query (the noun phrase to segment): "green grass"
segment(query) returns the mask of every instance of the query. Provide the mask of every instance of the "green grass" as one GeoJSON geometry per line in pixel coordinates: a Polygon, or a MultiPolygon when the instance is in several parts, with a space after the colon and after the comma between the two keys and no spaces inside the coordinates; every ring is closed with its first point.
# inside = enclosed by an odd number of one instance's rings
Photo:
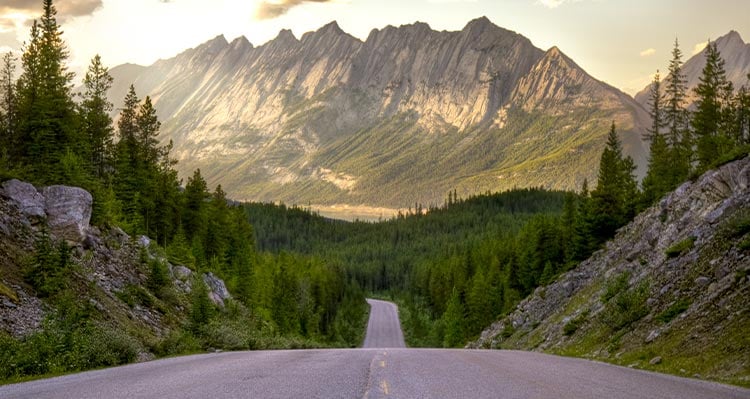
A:
{"type": "Polygon", "coordinates": [[[669,258],[673,258],[677,257],[690,250],[694,248],[694,243],[695,245],[696,238],[691,236],[675,244],[670,247],[665,251],[665,255],[669,258]]]}

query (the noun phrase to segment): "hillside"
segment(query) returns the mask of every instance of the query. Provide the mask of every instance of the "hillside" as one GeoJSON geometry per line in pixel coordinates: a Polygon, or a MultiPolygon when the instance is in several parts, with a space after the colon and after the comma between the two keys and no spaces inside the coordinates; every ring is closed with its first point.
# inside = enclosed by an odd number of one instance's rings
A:
{"type": "Polygon", "coordinates": [[[173,57],[146,67],[127,65],[111,68],[116,83],[108,95],[118,108],[131,81],[140,96],[150,95],[162,121],[162,140],[172,140],[182,176],[199,167],[211,186],[221,183],[231,198],[304,204],[349,204],[403,208],[416,203],[441,204],[447,191],[456,187],[462,196],[517,187],[579,188],[585,177],[593,181],[609,123],[616,121],[627,152],[643,167],[646,157],[640,136],[649,119],[641,107],[625,94],[591,77],[557,47],[544,52],[519,34],[498,27],[482,17],[457,32],[439,32],[422,23],[373,30],[364,42],[343,32],[335,22],[297,38],[289,31],[283,31],[273,40],[257,48],[242,37],[229,42],[222,36],[173,57]]]}
{"type": "Polygon", "coordinates": [[[619,231],[615,239],[576,268],[545,287],[538,288],[509,314],[484,331],[479,339],[469,345],[476,348],[516,348],[578,356],[646,369],[729,382],[746,386],[750,385],[750,341],[747,334],[750,329],[750,277],[750,157],[725,165],[681,186],[619,231]]]}

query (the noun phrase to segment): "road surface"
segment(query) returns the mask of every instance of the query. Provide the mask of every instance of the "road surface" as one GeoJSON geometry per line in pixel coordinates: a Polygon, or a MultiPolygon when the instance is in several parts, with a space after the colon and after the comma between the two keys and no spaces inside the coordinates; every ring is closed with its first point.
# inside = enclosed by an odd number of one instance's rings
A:
{"type": "MultiPolygon", "coordinates": [[[[609,399],[656,398],[694,399],[750,398],[750,390],[630,369],[591,361],[518,351],[448,350],[432,349],[377,348],[356,349],[234,352],[173,358],[0,387],[0,398],[137,398],[175,399],[190,398],[308,398],[471,398],[540,399],[544,398],[609,399]]],[[[383,342],[387,346],[396,346],[403,343],[400,331],[389,337],[384,336],[385,331],[395,332],[389,327],[368,326],[368,344],[383,342]]],[[[396,316],[396,309],[386,302],[372,301],[371,321],[398,324],[396,320],[383,320],[396,316]]]]}
{"type": "Polygon", "coordinates": [[[366,336],[364,344],[364,348],[405,348],[405,344],[399,320],[397,306],[390,302],[371,299],[366,300],[371,307],[366,336]]]}

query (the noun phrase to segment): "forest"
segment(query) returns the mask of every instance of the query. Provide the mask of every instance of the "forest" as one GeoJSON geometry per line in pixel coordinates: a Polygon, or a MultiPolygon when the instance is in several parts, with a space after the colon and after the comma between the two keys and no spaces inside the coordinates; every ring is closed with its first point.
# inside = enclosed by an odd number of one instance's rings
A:
{"type": "MultiPolygon", "coordinates": [[[[647,134],[651,153],[647,175],[639,185],[633,160],[624,154],[613,122],[600,161],[597,182],[585,182],[577,193],[528,188],[459,198],[455,191],[449,192],[443,206],[424,209],[420,204],[390,220],[374,223],[330,220],[304,209],[281,205],[231,202],[220,186],[210,189],[198,169],[185,181],[178,179],[170,143],[159,142],[160,123],[150,97],[140,98],[132,85],[115,124],[106,94],[114,82],[99,56],[92,59],[79,94],[73,93],[73,75],[66,67],[68,52],[52,0],[44,0],[44,15],[31,26],[29,39],[20,58],[22,69],[16,77],[14,54],[5,54],[0,72],[0,180],[16,178],[38,185],[61,184],[82,187],[94,195],[93,225],[120,227],[132,236],[145,235],[153,239],[171,262],[221,277],[244,311],[215,308],[199,288],[191,299],[185,320],[176,333],[151,348],[159,354],[170,355],[216,347],[211,328],[261,329],[286,340],[274,346],[359,346],[367,313],[365,294],[391,298],[398,302],[409,346],[460,347],[538,287],[547,284],[597,251],[625,224],[683,182],[715,166],[746,155],[750,144],[750,95],[746,87],[735,90],[727,80],[720,54],[712,42],[706,49],[707,61],[699,87],[688,94],[677,42],[665,81],[657,74],[652,87],[650,111],[653,123],[647,134]]],[[[49,319],[47,331],[19,340],[0,334],[0,369],[6,372],[0,379],[35,374],[85,369],[135,360],[130,356],[71,363],[70,368],[10,368],[19,353],[33,352],[25,363],[67,358],[81,349],[74,337],[95,335],[97,323],[107,315],[85,307],[85,301],[71,285],[68,249],[41,236],[24,278],[46,302],[82,312],[72,322],[49,319]],[[43,342],[60,342],[51,347],[43,342]]],[[[161,300],[165,284],[164,265],[150,265],[150,295],[161,300]]],[[[265,347],[245,342],[230,349],[265,347]]]]}

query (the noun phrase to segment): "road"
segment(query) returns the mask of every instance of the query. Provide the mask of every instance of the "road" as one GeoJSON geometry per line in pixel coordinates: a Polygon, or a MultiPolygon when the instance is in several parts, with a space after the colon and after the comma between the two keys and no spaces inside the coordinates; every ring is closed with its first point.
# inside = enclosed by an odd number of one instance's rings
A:
{"type": "MultiPolygon", "coordinates": [[[[693,399],[750,398],[750,390],[630,369],[586,360],[517,351],[410,349],[395,347],[404,343],[399,329],[369,325],[366,345],[382,343],[391,348],[366,348],[356,349],[236,352],[179,357],[0,387],[0,398],[155,398],[159,399],[186,398],[466,398],[539,399],[543,398],[610,399],[640,398],[661,399],[693,399]]],[[[372,308],[370,323],[397,324],[396,308],[387,302],[370,301],[372,308]]]]}
{"type": "Polygon", "coordinates": [[[364,344],[364,348],[405,348],[405,344],[399,320],[397,306],[390,302],[371,299],[366,299],[371,308],[370,315],[364,344]]]}

